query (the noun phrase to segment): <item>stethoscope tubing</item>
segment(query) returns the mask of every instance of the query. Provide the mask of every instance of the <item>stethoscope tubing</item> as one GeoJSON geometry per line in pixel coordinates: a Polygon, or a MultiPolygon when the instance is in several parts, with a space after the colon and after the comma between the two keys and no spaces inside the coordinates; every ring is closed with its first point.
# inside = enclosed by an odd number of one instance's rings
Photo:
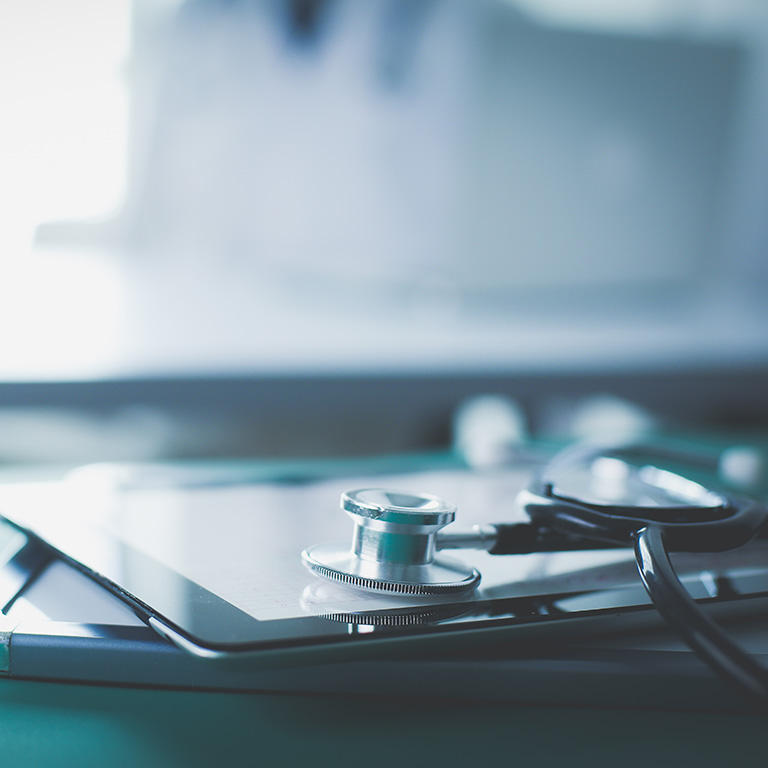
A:
{"type": "Polygon", "coordinates": [[[666,621],[695,652],[715,671],[738,688],[755,703],[764,708],[768,707],[768,671],[751,656],[743,650],[712,620],[686,591],[673,568],[667,549],[664,532],[660,526],[651,524],[636,532],[634,547],[635,557],[642,582],[655,607],[666,621]]]}

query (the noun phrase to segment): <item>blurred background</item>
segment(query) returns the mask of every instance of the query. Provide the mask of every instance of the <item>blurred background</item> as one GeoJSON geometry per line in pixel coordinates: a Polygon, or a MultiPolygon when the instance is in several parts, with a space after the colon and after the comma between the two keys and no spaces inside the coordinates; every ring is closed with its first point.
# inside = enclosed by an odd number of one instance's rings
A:
{"type": "Polygon", "coordinates": [[[522,438],[570,438],[603,429],[762,432],[768,418],[768,4],[755,0],[230,0],[0,0],[0,462],[131,460],[201,457],[344,456],[442,448],[455,439],[457,413],[478,395],[502,395],[483,418],[522,438]]]}

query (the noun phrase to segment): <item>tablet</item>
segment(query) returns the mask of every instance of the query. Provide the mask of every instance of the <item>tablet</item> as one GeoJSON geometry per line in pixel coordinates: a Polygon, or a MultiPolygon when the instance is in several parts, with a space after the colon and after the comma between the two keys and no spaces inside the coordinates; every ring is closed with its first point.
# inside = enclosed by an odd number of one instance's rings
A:
{"type": "MultiPolygon", "coordinates": [[[[479,588],[470,595],[423,597],[379,595],[326,581],[312,574],[302,562],[301,551],[315,543],[328,541],[351,542],[352,522],[339,508],[340,493],[351,488],[370,486],[434,493],[458,505],[457,526],[525,519],[514,498],[528,480],[526,472],[511,470],[480,473],[467,470],[445,470],[373,477],[349,476],[306,482],[211,484],[190,482],[147,485],[126,467],[98,467],[79,471],[60,483],[0,487],[0,511],[10,521],[128,603],[141,618],[180,647],[199,656],[222,659],[295,659],[297,655],[349,657],[419,648],[427,651],[473,643],[560,641],[576,634],[623,631],[656,617],[637,576],[632,553],[625,549],[495,557],[480,551],[462,551],[456,556],[483,575],[479,588]]],[[[716,608],[747,615],[768,605],[768,560],[763,542],[728,553],[680,556],[674,561],[692,594],[716,608]]]]}

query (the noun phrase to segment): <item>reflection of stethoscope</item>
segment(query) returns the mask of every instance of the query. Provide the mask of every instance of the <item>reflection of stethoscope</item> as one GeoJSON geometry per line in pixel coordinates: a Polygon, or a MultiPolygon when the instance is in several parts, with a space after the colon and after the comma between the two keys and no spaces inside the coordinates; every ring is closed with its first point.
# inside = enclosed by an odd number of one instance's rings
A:
{"type": "Polygon", "coordinates": [[[519,554],[632,546],[643,585],[661,615],[703,659],[764,705],[768,702],[768,672],[733,642],[689,596],[672,567],[668,552],[719,552],[745,545],[766,525],[768,515],[762,506],[748,499],[713,492],[679,474],[630,461],[632,448],[610,449],[578,446],[558,454],[517,499],[531,521],[522,523],[477,526],[467,533],[440,531],[455,518],[455,507],[435,496],[379,489],[361,489],[342,494],[341,506],[355,522],[352,547],[324,543],[303,551],[304,563],[318,576],[363,589],[392,595],[445,595],[471,592],[480,582],[480,573],[460,562],[436,554],[439,550],[469,548],[486,550],[491,554],[519,554]]]}

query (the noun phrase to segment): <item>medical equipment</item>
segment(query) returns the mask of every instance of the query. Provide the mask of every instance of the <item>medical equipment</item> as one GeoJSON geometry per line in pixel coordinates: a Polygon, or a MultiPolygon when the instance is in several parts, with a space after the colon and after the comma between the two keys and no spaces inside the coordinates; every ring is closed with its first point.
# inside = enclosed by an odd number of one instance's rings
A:
{"type": "MultiPolygon", "coordinates": [[[[447,582],[466,582],[458,593],[421,594],[358,589],[311,575],[297,554],[311,542],[347,540],[348,520],[333,504],[345,489],[371,484],[371,464],[346,462],[343,472],[310,475],[281,465],[272,475],[239,473],[223,484],[220,476],[171,471],[163,483],[157,472],[104,465],[70,474],[60,482],[0,484],[0,511],[10,527],[25,534],[38,552],[71,565],[124,602],[152,628],[192,655],[220,661],[228,669],[372,658],[403,658],[404,653],[453,654],[478,645],[504,646],[511,657],[536,655],[543,644],[574,647],[589,637],[628,637],[632,643],[640,631],[656,632],[662,620],[637,578],[632,550],[607,541],[595,544],[604,551],[542,553],[531,557],[494,557],[483,551],[463,551],[447,582]],[[476,571],[483,574],[480,588],[472,589],[476,571]]],[[[441,549],[480,544],[487,549],[507,544],[513,523],[529,519],[514,503],[519,492],[530,484],[530,469],[508,466],[483,472],[434,461],[375,475],[380,487],[412,489],[406,495],[347,495],[358,503],[403,506],[407,515],[377,522],[375,509],[356,514],[359,558],[450,560],[441,549]],[[412,492],[426,487],[457,502],[466,526],[480,525],[464,534],[447,524],[456,513],[453,507],[412,492]],[[511,528],[483,525],[495,517],[511,528]]],[[[756,541],[738,550],[711,554],[680,553],[674,565],[687,588],[713,616],[730,621],[766,616],[768,601],[768,542],[756,541]]],[[[573,489],[574,477],[557,475],[557,491],[582,498],[610,497],[613,504],[636,503],[639,492],[662,493],[642,484],[623,500],[622,463],[603,456],[574,478],[596,480],[589,487],[573,489]]],[[[717,679],[706,682],[718,702],[729,695],[717,679]]],[[[549,534],[552,546],[582,546],[555,532],[549,534]]],[[[412,568],[410,581],[417,584],[426,569],[412,568]]],[[[535,542],[540,550],[547,542],[543,533],[535,542]]],[[[750,651],[761,653],[749,634],[750,651]]],[[[394,581],[394,569],[383,577],[394,581]]],[[[718,501],[704,494],[704,503],[718,501]]]]}
{"type": "Polygon", "coordinates": [[[327,543],[304,550],[303,561],[313,572],[325,578],[372,591],[415,595],[472,592],[481,580],[477,571],[434,554],[441,549],[477,548],[495,555],[601,548],[633,547],[643,585],[662,616],[707,663],[765,706],[768,701],[768,672],[735,644],[692,599],[682,585],[670,561],[668,552],[720,552],[742,546],[766,529],[767,509],[750,499],[715,492],[674,472],[637,460],[631,447],[611,448],[578,445],[557,455],[518,497],[518,503],[528,514],[529,522],[478,526],[466,533],[439,532],[455,518],[455,507],[433,496],[366,488],[343,494],[341,505],[356,522],[351,550],[327,543]]]}
{"type": "Polygon", "coordinates": [[[481,579],[477,570],[435,555],[437,532],[455,519],[455,506],[435,496],[377,489],[363,489],[342,493],[341,506],[355,522],[351,549],[333,544],[319,544],[304,551],[303,556],[306,565],[316,574],[334,581],[375,592],[420,595],[456,594],[473,590],[481,579]]]}

